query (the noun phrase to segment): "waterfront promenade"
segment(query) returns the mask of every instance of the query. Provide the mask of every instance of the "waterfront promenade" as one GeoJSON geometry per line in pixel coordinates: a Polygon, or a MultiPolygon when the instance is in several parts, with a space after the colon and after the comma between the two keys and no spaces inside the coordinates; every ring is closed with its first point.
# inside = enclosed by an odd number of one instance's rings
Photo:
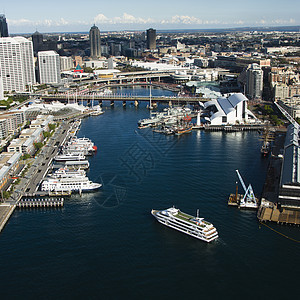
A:
{"type": "Polygon", "coordinates": [[[21,198],[25,195],[30,195],[34,196],[40,184],[48,170],[52,162],[53,158],[58,154],[59,148],[64,142],[68,136],[71,125],[69,122],[63,122],[53,135],[48,141],[46,145],[42,148],[41,152],[34,158],[36,159],[31,159],[30,166],[25,175],[20,182],[16,187],[11,196],[5,203],[0,204],[0,233],[8,221],[14,210],[18,204],[21,198]]]}
{"type": "Polygon", "coordinates": [[[9,203],[4,202],[6,203],[1,203],[0,208],[0,232],[1,232],[16,207],[16,205],[9,203]]]}

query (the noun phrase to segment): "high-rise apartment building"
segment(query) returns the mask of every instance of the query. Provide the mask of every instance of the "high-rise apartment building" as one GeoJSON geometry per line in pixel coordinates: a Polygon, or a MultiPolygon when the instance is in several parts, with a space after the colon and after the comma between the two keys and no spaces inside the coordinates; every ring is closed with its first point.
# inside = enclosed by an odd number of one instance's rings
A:
{"type": "Polygon", "coordinates": [[[246,95],[247,95],[249,99],[261,99],[262,95],[263,87],[263,71],[258,64],[254,63],[250,65],[249,65],[246,72],[246,95]]]}
{"type": "Polygon", "coordinates": [[[62,71],[66,71],[70,70],[74,68],[74,61],[72,57],[62,56],[60,56],[60,70],[62,71]]]}
{"type": "Polygon", "coordinates": [[[35,71],[35,67],[33,51],[33,43],[27,39],[23,37],[14,37],[14,40],[20,43],[21,49],[22,60],[24,68],[24,77],[25,83],[26,85],[30,84],[31,85],[36,83],[35,71]]]}
{"type": "Polygon", "coordinates": [[[50,50],[52,51],[42,51],[38,52],[38,61],[39,69],[40,83],[44,83],[49,84],[58,83],[61,81],[60,72],[60,59],[59,54],[54,51],[50,50]]]}
{"type": "Polygon", "coordinates": [[[0,76],[0,100],[3,100],[4,99],[4,95],[3,82],[1,75],[0,76]]]}
{"type": "Polygon", "coordinates": [[[100,31],[97,26],[95,26],[95,25],[91,27],[89,34],[90,45],[91,51],[91,55],[90,53],[91,58],[96,59],[100,57],[101,57],[101,46],[100,31]]]}
{"type": "Polygon", "coordinates": [[[35,84],[36,80],[35,78],[34,63],[32,42],[23,37],[18,37],[12,38],[10,37],[0,38],[0,75],[2,78],[4,91],[12,91],[21,92],[25,91],[26,85],[35,84]]]}
{"type": "Polygon", "coordinates": [[[7,137],[8,135],[8,123],[7,119],[3,118],[1,120],[1,116],[0,118],[0,138],[1,140],[7,137]]]}
{"type": "Polygon", "coordinates": [[[151,28],[147,30],[147,49],[153,50],[156,49],[156,30],[152,28],[151,28]]]}
{"type": "Polygon", "coordinates": [[[10,36],[8,34],[8,28],[5,16],[6,15],[2,14],[0,16],[0,37],[6,37],[10,36]]]}

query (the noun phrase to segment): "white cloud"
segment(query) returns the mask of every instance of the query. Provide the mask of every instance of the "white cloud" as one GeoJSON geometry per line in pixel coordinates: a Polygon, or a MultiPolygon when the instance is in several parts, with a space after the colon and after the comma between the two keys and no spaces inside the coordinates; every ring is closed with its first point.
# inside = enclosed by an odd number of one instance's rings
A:
{"type": "Polygon", "coordinates": [[[176,15],[172,17],[168,20],[162,20],[161,23],[164,24],[203,24],[203,20],[200,19],[192,16],[182,16],[176,15]]]}
{"type": "Polygon", "coordinates": [[[107,30],[119,28],[122,24],[129,27],[138,29],[145,28],[148,26],[154,26],[159,29],[159,27],[164,28],[180,28],[181,26],[184,28],[211,28],[224,26],[269,26],[290,25],[297,24],[296,19],[290,19],[286,20],[280,19],[269,20],[263,16],[259,19],[255,20],[221,20],[217,19],[213,20],[206,20],[194,16],[184,15],[175,15],[165,19],[157,19],[137,17],[125,12],[120,16],[108,17],[101,13],[97,14],[92,20],[67,20],[63,18],[55,19],[35,20],[35,21],[23,18],[18,20],[8,19],[8,23],[10,30],[17,32],[25,31],[29,32],[35,29],[54,31],[58,30],[62,31],[67,30],[79,29],[87,30],[93,23],[98,24],[107,30]]]}
{"type": "Polygon", "coordinates": [[[122,16],[118,16],[111,18],[109,18],[102,14],[98,14],[94,19],[94,23],[101,24],[145,24],[153,22],[155,22],[154,20],[150,18],[146,19],[138,17],[136,17],[125,12],[122,16]]]}
{"type": "Polygon", "coordinates": [[[296,24],[296,20],[291,18],[292,19],[286,20],[280,19],[272,20],[268,20],[262,19],[258,21],[255,22],[256,24],[261,25],[289,25],[296,24]]]}
{"type": "Polygon", "coordinates": [[[109,22],[109,20],[106,16],[102,14],[98,14],[94,19],[94,23],[96,23],[100,24],[101,23],[105,23],[109,22]]]}
{"type": "Polygon", "coordinates": [[[33,24],[33,21],[26,19],[12,20],[14,19],[7,19],[8,25],[17,26],[29,25],[33,24]]]}
{"type": "Polygon", "coordinates": [[[70,22],[62,18],[58,20],[53,20],[49,19],[34,21],[26,19],[12,20],[14,19],[8,19],[8,23],[9,27],[12,26],[19,26],[17,27],[26,26],[44,26],[49,27],[62,26],[71,24],[70,22]]]}

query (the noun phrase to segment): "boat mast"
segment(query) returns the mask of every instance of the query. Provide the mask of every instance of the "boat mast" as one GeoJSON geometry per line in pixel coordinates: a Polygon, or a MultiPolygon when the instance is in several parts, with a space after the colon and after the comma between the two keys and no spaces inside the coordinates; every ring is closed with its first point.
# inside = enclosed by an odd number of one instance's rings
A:
{"type": "Polygon", "coordinates": [[[152,105],[151,101],[152,95],[151,91],[152,85],[151,80],[150,82],[150,102],[149,109],[152,109],[152,105]]]}

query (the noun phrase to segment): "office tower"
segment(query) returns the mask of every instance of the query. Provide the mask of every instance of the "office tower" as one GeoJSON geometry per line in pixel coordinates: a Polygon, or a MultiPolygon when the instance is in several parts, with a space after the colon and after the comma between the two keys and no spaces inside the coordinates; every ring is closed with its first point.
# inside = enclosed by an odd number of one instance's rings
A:
{"type": "Polygon", "coordinates": [[[0,16],[0,37],[6,37],[10,36],[8,34],[8,28],[5,16],[6,15],[2,14],[0,16]]]}
{"type": "Polygon", "coordinates": [[[38,52],[38,59],[39,71],[40,83],[43,84],[43,83],[50,84],[60,83],[61,78],[60,77],[60,58],[58,54],[54,51],[50,50],[51,51],[42,51],[38,52]]]}
{"type": "Polygon", "coordinates": [[[32,35],[33,48],[35,55],[40,51],[43,50],[43,35],[37,31],[32,35]]]}
{"type": "Polygon", "coordinates": [[[261,99],[262,95],[263,87],[263,71],[258,64],[254,63],[250,65],[249,65],[246,72],[246,95],[247,95],[249,99],[261,99]]]}
{"type": "Polygon", "coordinates": [[[152,28],[151,28],[147,30],[147,49],[154,50],[156,47],[156,30],[152,28]]]}
{"type": "Polygon", "coordinates": [[[101,54],[104,56],[108,56],[109,54],[109,49],[108,45],[101,45],[101,54]]]}
{"type": "Polygon", "coordinates": [[[94,59],[101,57],[101,45],[100,32],[97,26],[96,27],[95,25],[91,27],[89,34],[90,45],[91,51],[90,57],[94,59]]]}
{"type": "Polygon", "coordinates": [[[26,85],[33,84],[36,82],[35,78],[34,67],[34,63],[32,42],[28,40],[23,37],[18,37],[12,38],[10,37],[0,38],[0,75],[3,81],[3,91],[12,91],[21,92],[25,91],[26,85]]]}

